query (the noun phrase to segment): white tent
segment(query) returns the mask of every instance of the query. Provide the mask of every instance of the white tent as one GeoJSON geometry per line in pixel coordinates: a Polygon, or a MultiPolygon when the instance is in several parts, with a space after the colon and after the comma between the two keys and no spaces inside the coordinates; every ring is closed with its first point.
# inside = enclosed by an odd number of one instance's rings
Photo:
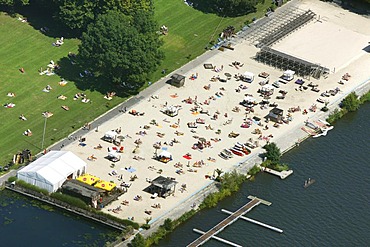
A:
{"type": "Polygon", "coordinates": [[[244,74],[244,78],[249,81],[252,82],[254,79],[254,74],[251,72],[245,72],[244,74]]]}
{"type": "Polygon", "coordinates": [[[164,150],[158,155],[161,157],[171,158],[172,156],[173,155],[169,152],[165,150],[164,150]]]}
{"type": "Polygon", "coordinates": [[[104,137],[112,139],[115,139],[117,135],[117,132],[113,131],[109,131],[105,133],[104,137]]]}
{"type": "Polygon", "coordinates": [[[262,87],[262,91],[269,92],[274,90],[274,87],[272,85],[268,84],[267,84],[263,86],[262,87]]]}
{"type": "Polygon", "coordinates": [[[289,81],[290,80],[294,79],[294,77],[295,71],[290,70],[286,70],[283,74],[283,77],[284,79],[289,81]]]}
{"type": "Polygon", "coordinates": [[[257,100],[251,96],[250,97],[249,95],[245,97],[244,100],[245,102],[249,103],[253,103],[257,100]]]}
{"type": "Polygon", "coordinates": [[[68,178],[75,178],[85,173],[86,171],[86,162],[81,159],[71,152],[69,151],[51,151],[46,154],[17,172],[17,178],[31,184],[46,190],[53,192],[57,191],[68,178]]]}

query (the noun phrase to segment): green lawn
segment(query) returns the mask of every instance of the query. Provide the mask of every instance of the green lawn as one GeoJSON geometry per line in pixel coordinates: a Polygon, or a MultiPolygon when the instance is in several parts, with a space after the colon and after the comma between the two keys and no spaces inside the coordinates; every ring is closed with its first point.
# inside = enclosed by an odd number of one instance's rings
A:
{"type": "MultiPolygon", "coordinates": [[[[51,45],[56,39],[46,36],[29,25],[0,12],[0,100],[2,105],[11,102],[17,105],[11,109],[0,107],[1,118],[0,123],[0,155],[2,163],[8,160],[16,152],[28,147],[35,152],[41,151],[42,134],[44,123],[42,112],[49,111],[55,115],[47,119],[45,145],[46,147],[69,134],[76,128],[106,111],[106,101],[100,92],[86,90],[85,92],[92,102],[85,104],[80,101],[74,101],[72,96],[83,89],[78,89],[74,83],[70,82],[64,87],[59,86],[60,77],[56,75],[50,76],[40,76],[38,71],[41,67],[45,69],[50,60],[58,61],[61,57],[66,57],[69,51],[77,52],[78,39],[65,40],[64,46],[56,47],[51,45]],[[30,137],[21,135],[26,129],[30,129],[34,134],[30,137]],[[47,84],[54,88],[48,93],[41,91],[47,84]],[[60,93],[68,97],[65,101],[56,99],[60,93]],[[14,92],[17,96],[13,98],[6,96],[8,92],[14,92]],[[19,120],[20,114],[24,114],[28,120],[24,121],[19,120]],[[61,108],[62,104],[70,107],[70,111],[66,111],[61,108]],[[23,75],[19,70],[22,66],[26,70],[23,75]]],[[[71,78],[78,78],[78,71],[71,69],[71,78]]],[[[118,103],[121,99],[117,98],[111,101],[111,105],[118,103]]],[[[67,64],[63,70],[67,70],[67,64]]]]}
{"type": "MultiPolygon", "coordinates": [[[[46,137],[44,146],[46,147],[63,138],[84,124],[100,115],[113,106],[124,100],[123,96],[115,98],[106,105],[108,101],[103,98],[103,93],[110,90],[118,91],[119,88],[110,89],[109,85],[101,87],[95,87],[97,81],[90,79],[80,79],[78,74],[82,69],[72,65],[66,59],[68,52],[77,52],[79,39],[66,39],[62,47],[55,47],[51,45],[57,38],[44,35],[34,28],[32,24],[24,23],[3,13],[0,13],[0,99],[2,105],[11,102],[17,105],[11,109],[0,107],[1,118],[0,123],[0,160],[3,164],[9,161],[14,154],[22,149],[29,148],[35,153],[41,151],[41,146],[44,123],[42,112],[49,111],[55,115],[47,119],[46,137]],[[62,73],[69,83],[63,87],[57,85],[61,78],[57,75],[51,76],[40,76],[38,71],[41,67],[45,69],[50,60],[59,61],[62,66],[62,73]],[[84,91],[92,103],[85,104],[80,101],[74,101],[73,96],[78,92],[84,91]],[[31,129],[33,134],[30,138],[21,134],[27,129],[31,129]],[[48,94],[41,90],[47,85],[51,85],[53,89],[48,94]],[[57,100],[57,96],[62,94],[68,97],[65,101],[57,100]],[[29,120],[25,121],[19,120],[20,114],[24,114],[29,120]],[[17,97],[11,98],[6,96],[8,92],[14,92],[17,97]],[[70,107],[69,111],[62,110],[61,105],[66,105],[70,107]],[[22,66],[26,70],[23,75],[19,70],[22,66]]],[[[222,18],[213,14],[205,14],[185,5],[182,0],[155,0],[156,19],[160,25],[165,25],[169,27],[169,35],[163,36],[164,44],[163,48],[166,57],[159,69],[152,75],[152,81],[159,79],[164,68],[169,72],[174,70],[189,61],[189,54],[192,59],[204,52],[211,39],[216,40],[218,35],[226,26],[232,25],[239,29],[245,21],[258,15],[252,15],[234,18],[222,18]]],[[[269,0],[265,5],[258,8],[264,10],[269,4],[269,0]]],[[[42,21],[38,20],[38,25],[43,25],[42,21]]],[[[45,21],[44,25],[49,26],[49,22],[45,21]]]]}
{"type": "Polygon", "coordinates": [[[163,48],[166,57],[158,71],[153,74],[153,81],[161,78],[161,69],[167,69],[167,73],[174,70],[205,52],[205,47],[209,46],[209,42],[217,40],[222,30],[229,26],[233,26],[239,31],[247,20],[252,20],[253,17],[262,16],[267,8],[271,5],[271,1],[265,1],[265,3],[257,6],[258,13],[253,13],[246,16],[231,18],[223,18],[214,14],[206,14],[184,4],[183,0],[155,0],[155,16],[159,25],[166,25],[169,29],[168,35],[163,36],[164,44],[163,48]],[[189,60],[188,55],[191,55],[189,60]]]}

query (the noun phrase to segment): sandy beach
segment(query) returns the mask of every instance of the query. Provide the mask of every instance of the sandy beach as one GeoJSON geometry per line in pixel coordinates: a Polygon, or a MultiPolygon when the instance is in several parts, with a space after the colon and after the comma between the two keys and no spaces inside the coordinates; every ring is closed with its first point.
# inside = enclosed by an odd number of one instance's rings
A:
{"type": "Polygon", "coordinates": [[[243,163],[243,169],[247,169],[260,162],[259,154],[263,152],[261,147],[268,142],[276,142],[282,148],[297,141],[296,136],[308,136],[300,129],[306,120],[315,120],[324,114],[319,109],[325,105],[316,101],[321,93],[338,87],[340,91],[337,95],[323,98],[333,107],[337,106],[339,99],[369,79],[370,58],[369,53],[370,30],[368,28],[370,20],[322,1],[296,1],[301,9],[310,9],[320,16],[319,20],[312,21],[276,44],[272,48],[327,67],[331,72],[327,78],[305,80],[305,86],[311,82],[318,85],[319,92],[301,89],[294,82],[298,77],[286,84],[280,84],[280,88],[275,88],[269,103],[276,103],[286,117],[290,108],[299,106],[301,110],[290,114],[293,120],[273,128],[274,122],[265,123],[265,117],[273,107],[261,107],[260,103],[263,99],[258,92],[262,87],[259,83],[265,79],[258,76],[261,72],[269,73],[269,85],[280,78],[283,72],[257,62],[251,58],[260,50],[246,42],[237,43],[234,50],[220,51],[206,62],[215,66],[215,69],[205,69],[203,64],[186,71],[177,70],[186,77],[185,86],[180,88],[166,85],[154,94],[143,99],[124,113],[84,134],[86,146],[80,146],[77,140],[61,149],[73,152],[88,163],[87,172],[107,181],[114,181],[118,186],[123,182],[130,185],[128,192],[102,210],[121,218],[134,218],[135,222],[143,223],[150,217],[152,223],[163,217],[177,217],[171,213],[176,208],[184,212],[189,210],[196,194],[211,183],[216,168],[226,172],[238,167],[243,163]],[[151,198],[152,194],[144,191],[157,176],[171,177],[177,182],[175,194],[166,198],[151,198]],[[107,159],[108,149],[115,146],[101,139],[107,131],[121,129],[123,151],[120,155],[121,159],[112,166],[112,162],[107,159]],[[241,157],[235,156],[227,161],[217,155],[225,148],[232,148],[236,142],[244,143],[251,138],[259,143],[259,147],[252,149],[252,154],[241,157]],[[257,104],[254,108],[254,112],[247,113],[244,107],[240,105],[247,94],[254,98],[257,104]],[[233,75],[251,72],[255,75],[252,83],[237,81],[233,75]],[[152,158],[164,150],[171,154],[172,160],[166,164],[152,158]],[[181,106],[177,116],[171,117],[160,111],[167,106],[181,106]],[[192,147],[203,137],[208,146],[201,149],[192,147]],[[224,83],[219,80],[211,81],[212,77],[227,78],[225,73],[229,73],[232,77],[224,83]],[[352,76],[343,85],[338,83],[346,72],[352,76]],[[189,128],[187,123],[195,123],[199,117],[204,123],[197,124],[197,128],[189,128]],[[281,89],[288,92],[285,99],[276,99],[281,89]],[[134,110],[144,115],[134,116],[128,112],[134,110]],[[114,213],[107,210],[122,207],[121,211],[114,213]],[[248,129],[240,126],[247,122],[252,123],[248,129]],[[239,134],[235,139],[228,136],[231,132],[239,134]],[[262,126],[259,126],[253,117],[261,119],[262,126]],[[161,145],[157,152],[153,145],[160,142],[161,145]],[[309,110],[315,103],[317,107],[316,112],[309,110]],[[262,134],[253,134],[255,129],[260,129],[262,134]],[[138,195],[143,199],[138,201],[133,199],[138,195]],[[240,62],[239,66],[232,65],[235,61],[240,62]],[[133,181],[129,181],[132,176],[138,177],[133,181]],[[124,201],[128,201],[128,205],[120,205],[124,201]],[[154,208],[154,204],[160,204],[160,208],[154,208]],[[88,159],[94,154],[95,160],[88,159]],[[102,149],[94,149],[100,144],[102,149]],[[308,114],[301,114],[306,109],[308,114]],[[191,158],[183,156],[190,154],[191,158]],[[196,105],[200,106],[195,110],[196,105]]]}

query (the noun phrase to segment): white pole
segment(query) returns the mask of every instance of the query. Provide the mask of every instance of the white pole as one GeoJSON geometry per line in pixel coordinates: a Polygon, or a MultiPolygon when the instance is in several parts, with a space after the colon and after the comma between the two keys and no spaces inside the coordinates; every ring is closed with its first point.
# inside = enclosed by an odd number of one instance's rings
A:
{"type": "Polygon", "coordinates": [[[42,142],[41,148],[43,151],[44,147],[44,142],[46,129],[47,117],[43,117],[45,118],[44,125],[43,133],[42,142]]]}
{"type": "MultiPolygon", "coordinates": [[[[212,235],[211,238],[212,238],[226,244],[236,247],[242,247],[242,246],[232,242],[216,236],[214,235],[212,235]]],[[[200,234],[204,234],[206,233],[202,231],[194,228],[193,231],[200,234]]]]}

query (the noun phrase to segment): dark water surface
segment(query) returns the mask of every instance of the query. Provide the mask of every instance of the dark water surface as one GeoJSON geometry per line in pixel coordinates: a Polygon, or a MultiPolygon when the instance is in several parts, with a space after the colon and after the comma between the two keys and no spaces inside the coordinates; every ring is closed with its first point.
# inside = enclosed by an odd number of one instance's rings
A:
{"type": "Polygon", "coordinates": [[[1,235],[0,246],[12,246],[16,247],[21,246],[41,246],[39,247],[48,246],[104,246],[104,242],[114,239],[118,233],[111,229],[91,221],[86,220],[49,206],[19,195],[15,193],[3,190],[0,194],[0,233],[1,235]]]}
{"type": "MultiPolygon", "coordinates": [[[[294,171],[293,175],[284,180],[268,174],[259,174],[254,182],[247,182],[236,195],[220,203],[217,208],[201,212],[180,227],[166,239],[160,243],[160,246],[186,246],[200,235],[193,232],[194,228],[206,231],[227,216],[220,209],[236,210],[249,201],[246,197],[251,194],[272,202],[272,206],[259,205],[246,216],[283,229],[284,233],[280,234],[240,219],[222,232],[218,236],[244,246],[370,246],[370,103],[362,106],[358,112],[349,114],[335,124],[335,128],[325,137],[307,140],[298,147],[283,156],[283,162],[287,162],[294,171]],[[310,177],[315,179],[316,183],[305,189],[303,187],[304,181],[310,177]]],[[[227,246],[215,240],[211,240],[203,246],[227,246]]]]}

